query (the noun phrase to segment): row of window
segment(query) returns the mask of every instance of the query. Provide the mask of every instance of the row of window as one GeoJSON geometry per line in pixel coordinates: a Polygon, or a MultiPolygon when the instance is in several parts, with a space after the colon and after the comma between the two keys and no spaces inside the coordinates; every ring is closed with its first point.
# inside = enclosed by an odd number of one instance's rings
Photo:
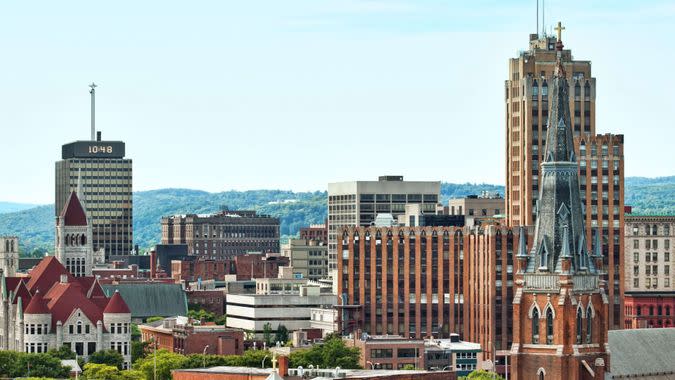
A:
{"type": "MultiPolygon", "coordinates": [[[[658,275],[658,265],[646,265],[645,268],[645,275],[658,275]]],[[[670,275],[669,265],[664,265],[663,272],[664,275],[670,275]]],[[[635,266],[634,267],[634,275],[637,276],[639,275],[640,267],[641,266],[637,265],[635,266]]]]}
{"type": "MultiPolygon", "coordinates": [[[[665,316],[671,316],[671,307],[668,305],[665,306],[665,308],[661,305],[658,305],[655,309],[655,306],[651,305],[649,307],[645,306],[645,309],[648,310],[648,314],[643,314],[646,316],[660,316],[664,315],[663,313],[664,309],[665,309],[665,316]],[[656,314],[654,313],[656,310],[656,314]]],[[[642,311],[643,309],[641,304],[636,307],[636,316],[643,316],[642,311]]],[[[632,316],[633,308],[627,305],[626,310],[626,314],[632,316]]]]}
{"type": "Polygon", "coordinates": [[[49,334],[49,325],[47,324],[27,324],[24,326],[25,330],[25,334],[28,335],[40,335],[49,334]]]}
{"type": "Polygon", "coordinates": [[[125,334],[129,333],[130,325],[129,323],[111,323],[110,326],[110,333],[115,334],[125,334]]]}
{"type": "MultiPolygon", "coordinates": [[[[646,278],[645,281],[645,287],[648,288],[657,288],[659,283],[658,278],[646,278]]],[[[633,281],[633,287],[635,288],[639,288],[640,286],[640,279],[638,278],[634,278],[633,281]]],[[[666,288],[670,288],[670,279],[668,278],[664,278],[664,285],[662,285],[666,288]]]]}
{"type": "MultiPolygon", "coordinates": [[[[647,249],[658,249],[659,244],[657,239],[645,239],[644,242],[644,248],[647,249]]],[[[670,239],[664,239],[663,242],[664,249],[670,249],[670,239]]],[[[639,249],[640,244],[640,240],[636,239],[633,240],[633,245],[634,249],[639,249]]]]}
{"type": "Polygon", "coordinates": [[[121,355],[125,356],[129,355],[129,343],[130,342],[127,341],[123,342],[110,342],[110,349],[118,351],[121,355]]]}
{"type": "Polygon", "coordinates": [[[48,350],[48,343],[43,343],[37,342],[39,343],[25,343],[25,351],[23,352],[30,353],[46,353],[48,350]]]}
{"type": "MultiPolygon", "coordinates": [[[[638,236],[641,230],[643,230],[647,236],[653,235],[654,236],[658,235],[659,229],[657,224],[651,225],[647,224],[642,227],[635,225],[633,227],[633,235],[638,236]]],[[[662,236],[670,236],[670,224],[664,224],[661,228],[662,236]]]]}

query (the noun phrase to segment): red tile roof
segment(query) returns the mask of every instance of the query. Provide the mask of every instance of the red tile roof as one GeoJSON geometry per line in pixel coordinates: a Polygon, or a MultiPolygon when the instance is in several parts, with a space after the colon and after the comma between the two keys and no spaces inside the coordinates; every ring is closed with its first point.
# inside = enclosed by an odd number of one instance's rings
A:
{"type": "Polygon", "coordinates": [[[18,298],[22,298],[22,304],[24,308],[27,306],[30,301],[32,297],[31,293],[29,291],[26,286],[24,281],[22,279],[17,286],[15,290],[15,295],[13,300],[12,301],[15,305],[17,302],[18,298]]]}
{"type": "Polygon", "coordinates": [[[103,312],[104,313],[130,313],[130,310],[126,303],[121,296],[118,291],[116,291],[111,298],[103,312]]]}
{"type": "Polygon", "coordinates": [[[87,218],[81,203],[75,191],[73,191],[64,206],[60,216],[64,218],[65,226],[87,226],[87,218]]]}
{"type": "Polygon", "coordinates": [[[34,269],[30,273],[30,279],[27,284],[28,290],[32,293],[39,291],[45,294],[47,293],[54,283],[60,282],[60,277],[63,273],[68,276],[69,283],[75,279],[60,262],[53,256],[47,256],[36,265],[34,269]]]}
{"type": "Polygon", "coordinates": [[[32,298],[24,311],[24,314],[49,314],[51,313],[47,305],[47,303],[42,296],[42,293],[37,292],[32,298]]]}
{"type": "Polygon", "coordinates": [[[52,326],[55,327],[58,320],[64,324],[78,307],[92,323],[96,324],[99,320],[103,321],[101,308],[86,298],[80,284],[73,282],[67,283],[55,283],[48,293],[44,296],[48,301],[47,305],[51,312],[52,316],[52,326]]]}

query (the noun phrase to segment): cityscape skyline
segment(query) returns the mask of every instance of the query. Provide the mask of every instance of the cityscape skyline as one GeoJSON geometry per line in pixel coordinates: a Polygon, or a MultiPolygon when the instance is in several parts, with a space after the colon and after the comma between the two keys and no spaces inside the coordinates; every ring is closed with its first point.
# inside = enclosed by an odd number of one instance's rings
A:
{"type": "MultiPolygon", "coordinates": [[[[270,15],[262,16],[246,5],[231,5],[218,23],[201,11],[168,6],[153,19],[155,9],[144,4],[134,16],[86,5],[79,9],[46,7],[22,26],[8,18],[1,29],[20,31],[0,38],[12,54],[24,59],[0,62],[0,68],[15,75],[2,79],[0,98],[0,125],[8,126],[10,141],[34,141],[29,144],[7,144],[0,158],[21,157],[25,164],[6,169],[15,186],[0,189],[1,200],[41,204],[53,202],[52,186],[46,185],[60,144],[89,138],[89,97],[87,84],[94,80],[98,85],[97,128],[103,132],[103,140],[125,140],[136,163],[134,189],[138,191],[169,187],[194,188],[211,191],[281,188],[299,191],[325,189],[328,182],[354,179],[372,179],[383,173],[402,175],[411,180],[439,180],[503,184],[503,80],[508,76],[502,61],[514,55],[514,46],[527,49],[527,35],[535,30],[535,8],[530,2],[514,2],[502,7],[484,1],[472,9],[434,3],[355,1],[315,5],[300,1],[288,8],[269,3],[270,15]],[[382,159],[364,166],[362,156],[340,154],[346,146],[338,143],[297,145],[297,135],[315,136],[318,143],[343,134],[353,151],[369,151],[372,156],[384,157],[404,150],[413,157],[426,157],[424,167],[409,159],[393,165],[382,159]],[[424,136],[441,136],[417,145],[397,143],[396,136],[419,128],[424,125],[424,136]],[[454,157],[470,157],[471,165],[448,167],[448,149],[454,157]],[[383,137],[378,144],[350,137],[365,132],[383,137]],[[299,169],[317,174],[288,181],[288,175],[299,169]],[[177,48],[186,49],[181,57],[172,52],[177,48]],[[247,156],[246,164],[229,164],[247,156]],[[472,57],[455,54],[471,49],[472,57]],[[38,89],[38,101],[28,99],[38,89]],[[186,28],[172,28],[182,20],[186,28]],[[118,30],[118,21],[130,27],[118,30]],[[460,141],[481,141],[480,146],[460,141]]],[[[547,25],[561,18],[566,25],[565,39],[578,59],[591,59],[599,82],[597,133],[620,133],[626,135],[626,175],[650,177],[672,175],[667,144],[671,132],[661,120],[667,120],[669,76],[659,76],[659,86],[650,86],[648,80],[614,81],[649,56],[651,72],[665,72],[674,52],[662,48],[667,38],[665,26],[675,7],[664,2],[635,5],[605,3],[591,9],[582,3],[563,7],[560,2],[547,1],[547,25]],[[609,27],[628,20],[639,27],[628,31],[609,27]],[[649,108],[650,112],[622,112],[628,108],[649,108]],[[659,132],[664,138],[655,140],[649,135],[659,132]]],[[[19,14],[30,11],[22,5],[3,5],[3,14],[19,14]]]]}

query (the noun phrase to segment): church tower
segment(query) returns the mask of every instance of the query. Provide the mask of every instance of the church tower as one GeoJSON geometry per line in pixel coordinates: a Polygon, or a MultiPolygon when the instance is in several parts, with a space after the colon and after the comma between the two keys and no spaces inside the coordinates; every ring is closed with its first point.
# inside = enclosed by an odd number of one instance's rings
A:
{"type": "Polygon", "coordinates": [[[6,277],[11,277],[15,276],[18,266],[19,249],[18,238],[13,236],[7,236],[3,237],[0,237],[0,272],[6,277]]]}
{"type": "Polygon", "coordinates": [[[588,248],[579,187],[578,169],[570,120],[569,87],[562,59],[563,45],[560,38],[561,26],[558,22],[557,61],[553,80],[546,145],[541,166],[542,183],[536,208],[536,221],[533,245],[528,253],[523,241],[519,248],[515,281],[513,343],[511,350],[513,380],[534,379],[539,380],[560,379],[604,379],[605,366],[608,366],[607,340],[608,300],[605,290],[601,241],[600,235],[596,232],[593,255],[588,248]]]}
{"type": "Polygon", "coordinates": [[[84,208],[77,193],[72,191],[56,221],[56,239],[55,256],[66,268],[71,274],[77,277],[84,276],[91,276],[94,263],[94,255],[92,241],[92,225],[90,220],[87,216],[84,208]]]}

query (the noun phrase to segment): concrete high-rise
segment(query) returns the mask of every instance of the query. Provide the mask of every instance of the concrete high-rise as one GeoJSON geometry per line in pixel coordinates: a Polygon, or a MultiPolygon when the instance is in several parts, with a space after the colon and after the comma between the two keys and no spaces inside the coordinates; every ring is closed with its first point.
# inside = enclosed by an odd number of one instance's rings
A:
{"type": "Polygon", "coordinates": [[[133,249],[132,159],[125,158],[125,143],[121,141],[103,141],[99,131],[95,141],[76,141],[62,146],[62,160],[55,163],[55,216],[59,216],[72,192],[77,190],[79,181],[81,200],[92,223],[93,250],[97,251],[103,247],[106,260],[130,254],[133,249]]]}
{"type": "MultiPolygon", "coordinates": [[[[574,60],[570,49],[564,49],[560,52],[560,61],[565,70],[570,89],[567,94],[570,117],[570,126],[580,172],[579,181],[582,192],[582,209],[587,229],[601,227],[605,262],[609,278],[610,317],[609,321],[611,328],[620,328],[623,320],[623,281],[621,267],[623,263],[623,236],[624,176],[623,135],[602,134],[596,136],[596,79],[592,77],[590,61],[574,60]]],[[[559,39],[555,36],[531,34],[528,50],[509,60],[509,79],[505,81],[506,119],[506,170],[505,209],[507,216],[507,224],[512,227],[535,225],[539,190],[542,182],[540,164],[544,159],[544,154],[552,95],[549,91],[557,58],[556,45],[559,39]]]]}
{"type": "Polygon", "coordinates": [[[382,176],[376,181],[353,181],[328,184],[328,256],[329,274],[337,268],[337,240],[342,228],[348,226],[370,226],[375,220],[376,214],[391,214],[394,219],[405,213],[405,205],[409,203],[422,204],[422,211],[434,214],[440,195],[440,181],[404,181],[402,176],[382,176]]]}

